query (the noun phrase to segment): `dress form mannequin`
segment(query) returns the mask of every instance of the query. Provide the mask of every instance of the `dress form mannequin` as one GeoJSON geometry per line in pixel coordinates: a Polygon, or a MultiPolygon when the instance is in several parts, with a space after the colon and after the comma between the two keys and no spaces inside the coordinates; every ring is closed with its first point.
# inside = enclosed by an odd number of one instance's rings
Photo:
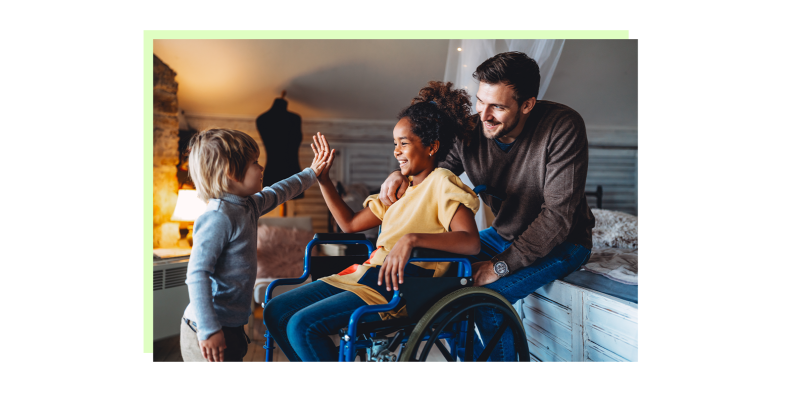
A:
{"type": "MultiPolygon", "coordinates": [[[[268,186],[287,178],[301,171],[298,154],[302,139],[301,124],[301,119],[299,115],[287,111],[287,102],[284,98],[286,93],[284,90],[280,98],[276,98],[271,108],[256,119],[256,125],[266,150],[267,160],[263,176],[263,187],[268,186]]],[[[303,198],[305,194],[301,194],[294,198],[303,198]]]]}

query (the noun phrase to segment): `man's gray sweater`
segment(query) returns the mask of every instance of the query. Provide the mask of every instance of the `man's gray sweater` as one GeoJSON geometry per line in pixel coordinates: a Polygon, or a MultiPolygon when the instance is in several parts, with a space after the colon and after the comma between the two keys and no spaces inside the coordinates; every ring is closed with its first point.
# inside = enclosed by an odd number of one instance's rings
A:
{"type": "Polygon", "coordinates": [[[588,165],[588,146],[585,124],[581,116],[569,106],[539,99],[530,114],[523,129],[508,152],[504,152],[495,142],[484,137],[480,117],[474,114],[476,123],[471,140],[466,143],[457,141],[439,167],[447,168],[457,175],[465,172],[474,185],[487,184],[487,190],[481,194],[482,199],[492,210],[495,217],[492,226],[502,238],[513,245],[492,259],[505,261],[512,273],[533,263],[550,252],[557,245],[565,241],[591,249],[594,218],[585,198],[585,188],[588,165]]]}
{"type": "Polygon", "coordinates": [[[194,222],[193,245],[188,266],[186,283],[188,287],[190,302],[184,313],[184,317],[198,323],[198,340],[206,340],[212,334],[220,330],[222,326],[235,327],[246,324],[251,312],[250,308],[257,267],[256,252],[258,218],[283,203],[302,193],[316,182],[317,178],[312,169],[306,168],[301,172],[248,197],[226,194],[219,199],[210,199],[206,211],[194,222]]]}

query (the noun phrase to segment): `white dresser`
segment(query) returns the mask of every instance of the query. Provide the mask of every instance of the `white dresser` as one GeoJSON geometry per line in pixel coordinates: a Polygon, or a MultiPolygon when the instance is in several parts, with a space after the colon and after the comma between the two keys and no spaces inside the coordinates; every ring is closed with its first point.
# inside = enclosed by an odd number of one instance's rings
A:
{"type": "Polygon", "coordinates": [[[557,279],[515,304],[515,308],[519,311],[527,334],[532,361],[638,361],[638,342],[637,338],[638,305],[597,291],[577,286],[557,279]]]}

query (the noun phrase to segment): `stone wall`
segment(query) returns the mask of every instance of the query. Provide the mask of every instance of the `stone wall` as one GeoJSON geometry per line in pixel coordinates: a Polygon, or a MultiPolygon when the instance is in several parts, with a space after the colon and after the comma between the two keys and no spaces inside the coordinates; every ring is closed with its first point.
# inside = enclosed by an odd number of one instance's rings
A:
{"type": "Polygon", "coordinates": [[[179,223],[169,221],[174,210],[178,193],[177,167],[179,160],[178,144],[179,140],[178,127],[178,109],[177,92],[178,84],[175,80],[176,73],[165,64],[155,54],[154,59],[154,93],[153,179],[153,187],[154,193],[153,204],[154,248],[165,248],[176,247],[179,239],[179,223]]]}

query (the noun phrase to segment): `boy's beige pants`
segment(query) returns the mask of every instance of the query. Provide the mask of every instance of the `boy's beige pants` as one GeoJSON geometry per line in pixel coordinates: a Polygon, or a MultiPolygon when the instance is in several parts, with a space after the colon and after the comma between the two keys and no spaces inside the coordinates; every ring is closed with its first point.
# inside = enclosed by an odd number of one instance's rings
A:
{"type": "MultiPolygon", "coordinates": [[[[244,327],[232,327],[234,328],[223,327],[223,330],[227,347],[224,352],[224,361],[241,361],[247,352],[247,348],[249,340],[244,332],[244,327]]],[[[197,333],[189,326],[183,318],[181,319],[180,340],[181,353],[184,362],[208,362],[202,355],[197,337],[197,333]]]]}

